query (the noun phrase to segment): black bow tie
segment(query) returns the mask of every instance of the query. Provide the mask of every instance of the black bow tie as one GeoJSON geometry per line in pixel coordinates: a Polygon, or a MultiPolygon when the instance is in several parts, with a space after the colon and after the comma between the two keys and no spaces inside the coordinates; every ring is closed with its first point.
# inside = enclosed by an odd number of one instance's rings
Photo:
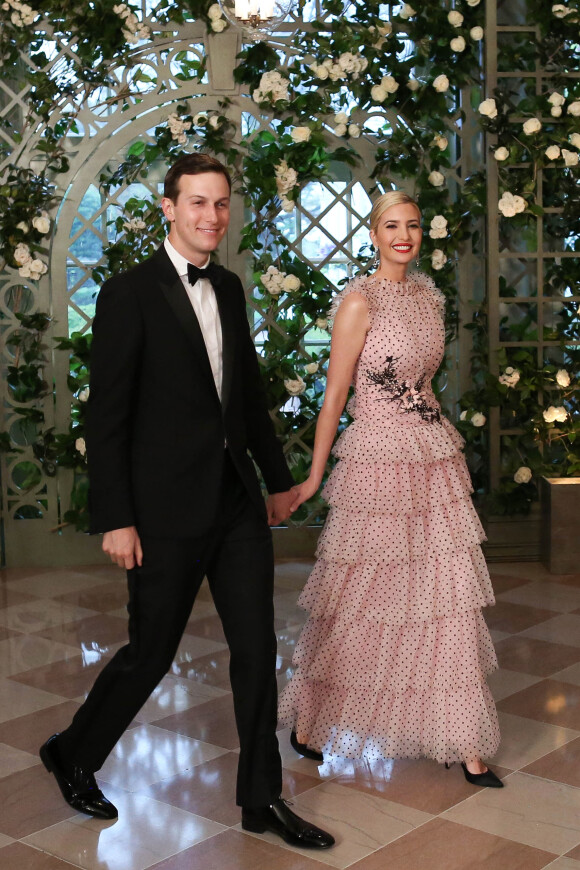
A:
{"type": "Polygon", "coordinates": [[[212,284],[214,284],[219,274],[220,268],[217,264],[211,263],[205,268],[200,268],[188,262],[187,267],[187,274],[189,283],[193,285],[201,278],[207,278],[212,284]]]}

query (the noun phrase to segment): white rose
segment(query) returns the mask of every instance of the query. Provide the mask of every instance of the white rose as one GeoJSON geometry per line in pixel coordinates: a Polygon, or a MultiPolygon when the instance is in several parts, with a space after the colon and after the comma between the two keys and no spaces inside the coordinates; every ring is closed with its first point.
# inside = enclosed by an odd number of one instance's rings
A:
{"type": "Polygon", "coordinates": [[[305,366],[305,371],[309,374],[313,374],[317,373],[319,369],[319,365],[318,362],[311,362],[305,366]]]}
{"type": "Polygon", "coordinates": [[[89,397],[90,393],[90,389],[88,386],[79,391],[78,396],[78,400],[83,403],[87,401],[89,397]]]}
{"type": "Polygon", "coordinates": [[[27,233],[29,232],[29,227],[27,223],[23,221],[20,221],[16,226],[16,228],[26,234],[27,233]]]}
{"type": "Polygon", "coordinates": [[[300,126],[292,129],[291,133],[291,137],[295,143],[307,142],[310,139],[312,130],[306,126],[300,126]]]}
{"type": "Polygon", "coordinates": [[[382,78],[380,85],[387,93],[394,93],[399,89],[399,85],[393,76],[387,75],[382,78]]]}
{"type": "Polygon", "coordinates": [[[522,466],[515,472],[513,477],[514,481],[518,484],[524,484],[529,482],[532,477],[532,473],[530,467],[522,466]]]}
{"type": "Polygon", "coordinates": [[[461,52],[465,50],[466,44],[465,39],[461,36],[451,39],[450,44],[451,49],[456,52],[461,52]]]}
{"type": "Polygon", "coordinates": [[[573,152],[566,149],[562,149],[562,156],[567,167],[577,166],[579,162],[579,156],[578,152],[573,152]]]}
{"type": "Polygon", "coordinates": [[[523,132],[527,135],[531,135],[537,132],[541,129],[542,125],[538,118],[529,118],[524,122],[523,127],[523,132]]]}
{"type": "Polygon", "coordinates": [[[284,385],[287,391],[290,395],[295,396],[302,394],[306,388],[306,384],[304,380],[299,376],[295,379],[284,379],[284,385]]]}
{"type": "Polygon", "coordinates": [[[295,208],[296,204],[294,200],[288,199],[284,194],[280,195],[281,205],[283,211],[287,213],[291,213],[295,208]]]}
{"type": "Polygon", "coordinates": [[[557,105],[552,107],[550,111],[552,117],[560,117],[562,114],[562,107],[557,105]]]}
{"type": "Polygon", "coordinates": [[[420,87],[420,81],[412,78],[406,83],[406,87],[411,91],[413,92],[417,91],[420,87]]]}
{"type": "Polygon", "coordinates": [[[552,7],[552,13],[558,18],[562,19],[573,12],[574,10],[569,8],[562,4],[554,4],[552,7]]]}
{"type": "Polygon", "coordinates": [[[548,102],[555,106],[562,106],[565,102],[565,97],[558,92],[553,92],[548,98],[548,102]]]}
{"type": "Polygon", "coordinates": [[[467,0],[467,5],[471,7],[474,7],[480,4],[480,0],[467,0]]]}
{"type": "Polygon", "coordinates": [[[484,100],[479,106],[478,109],[479,113],[488,117],[491,119],[496,118],[498,113],[495,101],[493,98],[484,100]]]}
{"type": "Polygon", "coordinates": [[[470,420],[471,424],[476,427],[481,427],[486,423],[486,418],[484,414],[480,412],[475,412],[472,416],[470,420]]]}
{"type": "Polygon", "coordinates": [[[209,118],[209,124],[213,129],[217,129],[220,125],[220,121],[219,116],[215,115],[214,115],[209,118]]]}
{"type": "Polygon", "coordinates": [[[498,377],[499,382],[509,387],[513,387],[519,382],[520,378],[520,372],[512,367],[506,367],[505,371],[498,377]]]}
{"type": "Polygon", "coordinates": [[[227,26],[227,21],[223,18],[218,19],[211,20],[211,27],[214,32],[218,33],[222,32],[227,26]]]}
{"type": "Polygon", "coordinates": [[[326,330],[328,327],[328,319],[324,317],[320,317],[315,320],[315,327],[321,330],[326,330]]]}
{"type": "Polygon", "coordinates": [[[526,205],[525,199],[520,196],[505,192],[498,203],[498,208],[505,217],[512,217],[519,213],[525,211],[526,205]]]}
{"type": "Polygon", "coordinates": [[[559,369],[556,374],[556,380],[559,386],[565,388],[569,386],[571,381],[570,375],[569,375],[568,371],[564,369],[559,369]]]}
{"type": "Polygon", "coordinates": [[[447,219],[441,215],[435,215],[430,223],[430,227],[429,234],[432,239],[440,238],[446,238],[448,230],[448,224],[447,219]]]}
{"type": "Polygon", "coordinates": [[[195,115],[193,119],[193,123],[197,126],[205,126],[208,121],[208,117],[206,113],[200,112],[195,115]]]}
{"type": "Polygon", "coordinates": [[[75,442],[75,449],[84,457],[86,454],[86,444],[84,438],[78,438],[75,442]]]}
{"type": "Polygon", "coordinates": [[[319,64],[314,64],[310,66],[310,69],[314,75],[322,80],[326,80],[328,78],[329,74],[328,68],[322,64],[318,65],[319,64]]]}
{"type": "Polygon", "coordinates": [[[441,270],[448,260],[444,252],[440,249],[434,249],[431,255],[431,262],[433,270],[441,270]]]}
{"type": "Polygon", "coordinates": [[[337,124],[347,124],[349,119],[347,114],[344,112],[339,112],[335,114],[334,119],[334,123],[337,124]]]}
{"type": "Polygon", "coordinates": [[[545,154],[548,158],[548,159],[552,161],[558,159],[560,155],[560,150],[559,146],[555,145],[551,145],[545,150],[545,154]]]}
{"type": "Polygon", "coordinates": [[[371,98],[376,102],[381,103],[387,98],[388,94],[385,88],[380,85],[374,85],[371,90],[371,98]]]}
{"type": "Polygon", "coordinates": [[[484,29],[480,26],[475,26],[470,29],[470,37],[475,41],[479,41],[483,39],[484,35],[484,29]]]}
{"type": "Polygon", "coordinates": [[[435,78],[433,82],[433,86],[436,91],[440,93],[446,92],[448,89],[450,84],[449,80],[447,76],[442,74],[435,78]]]}
{"type": "Polygon", "coordinates": [[[212,20],[216,20],[222,17],[222,9],[218,3],[214,3],[208,8],[207,13],[208,17],[212,20]]]}
{"type": "Polygon", "coordinates": [[[579,149],[580,149],[580,133],[572,133],[569,138],[570,143],[575,147],[579,149]]]}
{"type": "Polygon", "coordinates": [[[406,2],[398,13],[398,16],[406,20],[414,16],[417,12],[408,4],[406,2]]]}
{"type": "Polygon", "coordinates": [[[388,21],[380,23],[376,28],[382,36],[386,36],[391,34],[393,29],[392,23],[388,21]]]}
{"type": "Polygon", "coordinates": [[[568,113],[576,117],[580,116],[580,100],[576,100],[568,105],[567,110],[568,113]]]}
{"type": "Polygon", "coordinates": [[[357,124],[351,123],[353,124],[349,124],[348,129],[349,136],[353,138],[359,138],[361,134],[360,128],[357,124]]]}
{"type": "Polygon", "coordinates": [[[300,279],[296,275],[290,274],[284,277],[282,283],[283,290],[287,292],[293,292],[299,289],[301,285],[300,279]]]}
{"type": "Polygon", "coordinates": [[[24,265],[32,260],[29,247],[24,243],[19,243],[16,247],[14,251],[14,258],[17,264],[24,265]]]}
{"type": "Polygon", "coordinates": [[[460,27],[464,20],[464,16],[459,12],[455,10],[453,10],[448,13],[448,20],[451,25],[455,27],[460,27]]]}
{"type": "Polygon", "coordinates": [[[334,129],[334,134],[340,137],[341,137],[345,135],[347,131],[347,125],[345,124],[337,124],[334,129]]]}
{"type": "Polygon", "coordinates": [[[467,410],[463,410],[460,414],[459,418],[461,421],[465,421],[467,416],[467,410]]]}
{"type": "Polygon", "coordinates": [[[42,260],[38,259],[33,259],[26,264],[26,265],[30,271],[32,279],[37,279],[48,271],[46,264],[42,260]]]}
{"type": "Polygon", "coordinates": [[[448,146],[448,139],[444,136],[438,134],[434,137],[433,144],[435,145],[442,151],[446,150],[448,146]]]}
{"type": "Polygon", "coordinates": [[[494,158],[498,161],[502,161],[506,160],[509,156],[509,151],[505,146],[501,146],[496,149],[493,153],[494,158]]]}
{"type": "Polygon", "coordinates": [[[565,408],[561,406],[556,407],[551,405],[547,409],[543,411],[543,417],[546,423],[552,423],[556,421],[561,422],[565,422],[567,417],[567,413],[565,408]]]}
{"type": "Polygon", "coordinates": [[[430,184],[436,187],[440,187],[444,185],[445,181],[444,175],[440,172],[434,170],[428,175],[428,180],[430,184]]]}

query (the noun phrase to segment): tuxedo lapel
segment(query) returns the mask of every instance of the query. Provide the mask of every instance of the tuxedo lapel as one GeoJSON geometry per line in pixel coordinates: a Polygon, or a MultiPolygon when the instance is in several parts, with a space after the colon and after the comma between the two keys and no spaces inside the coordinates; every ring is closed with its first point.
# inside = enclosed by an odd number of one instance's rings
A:
{"type": "Polygon", "coordinates": [[[225,407],[227,403],[231,386],[235,353],[236,332],[234,311],[232,305],[231,294],[228,289],[225,273],[221,272],[213,285],[216,297],[221,324],[222,338],[222,406],[225,407]]]}
{"type": "Polygon", "coordinates": [[[205,343],[199,322],[181,279],[178,275],[164,249],[160,248],[153,257],[160,272],[160,289],[177,318],[180,326],[186,334],[195,353],[204,375],[208,377],[215,388],[215,383],[205,343]]]}

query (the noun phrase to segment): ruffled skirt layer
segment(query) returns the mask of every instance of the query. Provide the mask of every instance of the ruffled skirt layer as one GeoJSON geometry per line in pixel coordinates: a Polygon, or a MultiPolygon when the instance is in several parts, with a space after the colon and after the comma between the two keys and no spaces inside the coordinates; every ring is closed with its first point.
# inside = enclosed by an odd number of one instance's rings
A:
{"type": "Polygon", "coordinates": [[[298,602],[310,613],[293,656],[295,673],[280,698],[279,719],[324,752],[350,758],[428,756],[440,762],[467,761],[494,755],[500,742],[497,715],[485,678],[498,664],[481,608],[495,602],[480,544],[485,535],[470,499],[471,483],[460,448],[463,440],[448,422],[385,431],[378,441],[357,420],[340,438],[334,451],[341,457],[323,493],[332,506],[318,544],[318,559],[298,602]]]}

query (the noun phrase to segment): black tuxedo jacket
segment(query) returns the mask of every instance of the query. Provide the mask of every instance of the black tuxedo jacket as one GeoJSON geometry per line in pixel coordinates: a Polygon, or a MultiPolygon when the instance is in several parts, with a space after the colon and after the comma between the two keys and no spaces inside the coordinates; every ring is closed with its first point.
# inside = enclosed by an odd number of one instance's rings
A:
{"type": "Polygon", "coordinates": [[[242,283],[235,274],[223,268],[214,286],[221,322],[223,341],[223,383],[220,403],[198,320],[179,276],[162,246],[150,259],[126,273],[107,280],[99,293],[94,321],[86,440],[90,487],[91,533],[96,533],[135,525],[141,534],[168,537],[200,536],[206,533],[216,519],[225,443],[251,499],[265,516],[265,507],[252,458],[257,462],[269,492],[283,492],[294,484],[272,425],[247,319],[242,283]]]}

